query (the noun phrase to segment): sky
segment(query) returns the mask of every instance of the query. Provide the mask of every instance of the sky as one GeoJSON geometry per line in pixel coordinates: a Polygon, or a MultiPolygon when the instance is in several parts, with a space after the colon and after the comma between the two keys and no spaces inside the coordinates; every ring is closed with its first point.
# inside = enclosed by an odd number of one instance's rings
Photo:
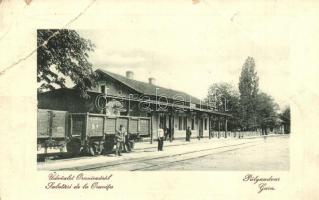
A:
{"type": "Polygon", "coordinates": [[[96,46],[95,51],[90,54],[90,60],[93,64],[95,69],[100,68],[124,75],[127,70],[133,71],[136,80],[147,82],[149,77],[155,77],[157,85],[183,91],[200,98],[204,98],[207,94],[208,87],[214,83],[223,82],[229,82],[237,88],[242,66],[248,55],[255,59],[257,72],[259,77],[259,89],[274,97],[275,101],[283,108],[288,104],[289,94],[289,61],[289,19],[282,15],[277,14],[275,9],[272,9],[271,5],[262,5],[264,9],[258,12],[249,9],[237,11],[235,7],[226,9],[221,13],[214,9],[214,5],[195,5],[188,4],[179,14],[167,12],[164,14],[158,10],[141,15],[133,12],[129,15],[122,15],[118,13],[110,13],[111,20],[100,19],[103,25],[96,29],[82,29],[78,31],[81,36],[91,40],[96,46]]]}

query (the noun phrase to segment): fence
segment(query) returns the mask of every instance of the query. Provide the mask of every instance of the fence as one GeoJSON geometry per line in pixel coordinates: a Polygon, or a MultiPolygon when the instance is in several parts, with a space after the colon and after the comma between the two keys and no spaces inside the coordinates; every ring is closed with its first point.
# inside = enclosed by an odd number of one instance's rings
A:
{"type": "MultiPolygon", "coordinates": [[[[227,131],[227,135],[225,137],[225,131],[219,131],[221,132],[216,131],[212,131],[211,133],[211,137],[214,138],[242,138],[258,136],[262,136],[262,132],[260,131],[227,131]]],[[[281,132],[275,131],[273,132],[268,132],[268,134],[282,134],[281,132]]]]}

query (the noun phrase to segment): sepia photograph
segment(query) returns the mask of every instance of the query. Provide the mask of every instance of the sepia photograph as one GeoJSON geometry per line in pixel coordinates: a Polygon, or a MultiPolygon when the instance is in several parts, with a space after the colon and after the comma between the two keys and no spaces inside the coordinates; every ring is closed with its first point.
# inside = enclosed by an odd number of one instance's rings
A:
{"type": "Polygon", "coordinates": [[[191,199],[206,200],[305,199],[318,200],[318,184],[319,152],[317,124],[319,117],[318,69],[319,33],[318,13],[319,3],[313,0],[296,1],[276,0],[241,1],[199,0],[151,1],[137,0],[76,0],[54,1],[24,0],[14,1],[0,0],[0,156],[0,200],[33,199],[75,199],[80,200],[95,199],[182,200],[191,199]]]}
{"type": "MultiPolygon", "coordinates": [[[[182,45],[184,37],[174,39],[167,47],[175,54],[167,54],[158,40],[162,32],[156,32],[152,35],[149,31],[141,31],[133,33],[131,31],[101,30],[38,29],[37,34],[37,161],[38,170],[74,170],[78,171],[113,170],[139,171],[174,170],[289,170],[290,108],[284,92],[277,92],[285,86],[274,84],[272,79],[280,79],[285,82],[290,72],[282,71],[275,77],[269,75],[272,69],[269,65],[284,65],[288,56],[289,46],[283,46],[282,54],[271,54],[271,48],[261,50],[275,58],[271,61],[259,56],[254,58],[253,53],[224,53],[228,58],[218,58],[208,54],[217,47],[199,39],[195,44],[183,44],[191,49],[185,49],[182,45]],[[197,52],[204,47],[203,53],[197,52]],[[115,41],[109,41],[112,36],[115,41]]],[[[204,34],[194,30],[192,34],[204,34]]],[[[174,34],[176,29],[168,29],[174,34]]]]}

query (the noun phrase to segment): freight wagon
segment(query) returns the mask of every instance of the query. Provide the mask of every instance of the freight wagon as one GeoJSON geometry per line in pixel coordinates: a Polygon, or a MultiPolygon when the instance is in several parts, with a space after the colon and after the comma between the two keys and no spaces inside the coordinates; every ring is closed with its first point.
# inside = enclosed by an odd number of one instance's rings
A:
{"type": "Polygon", "coordinates": [[[42,109],[38,109],[37,116],[37,140],[38,152],[42,149],[44,149],[44,154],[48,154],[48,149],[58,149],[62,152],[66,152],[72,156],[76,156],[83,152],[93,155],[112,152],[115,142],[115,135],[120,125],[124,126],[128,132],[131,145],[133,146],[136,139],[146,136],[150,136],[151,132],[151,119],[147,117],[117,116],[108,116],[103,114],[85,113],[71,113],[66,111],[62,111],[42,109]]]}

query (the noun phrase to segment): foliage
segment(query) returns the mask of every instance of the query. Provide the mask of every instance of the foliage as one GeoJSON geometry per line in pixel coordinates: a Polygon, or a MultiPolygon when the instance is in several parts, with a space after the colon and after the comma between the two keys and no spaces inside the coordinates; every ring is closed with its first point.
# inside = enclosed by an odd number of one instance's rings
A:
{"type": "Polygon", "coordinates": [[[290,117],[291,113],[290,115],[290,108],[288,105],[281,114],[280,112],[280,118],[283,122],[285,129],[285,133],[290,133],[291,115],[290,117]]]}
{"type": "Polygon", "coordinates": [[[261,93],[257,95],[257,104],[256,108],[257,116],[257,123],[262,129],[266,129],[268,127],[273,127],[277,125],[278,125],[278,115],[279,105],[274,102],[273,98],[265,93],[261,93]]]}
{"type": "MultiPolygon", "coordinates": [[[[259,79],[255,70],[255,62],[252,57],[248,57],[243,65],[239,83],[239,93],[230,83],[216,83],[210,86],[206,100],[209,104],[214,106],[216,110],[223,112],[224,111],[233,114],[229,121],[229,129],[236,129],[240,128],[243,130],[254,130],[257,128],[261,128],[265,133],[267,128],[273,128],[278,125],[280,122],[278,115],[279,106],[270,95],[259,91],[259,79]],[[226,100],[226,110],[225,107],[225,98],[226,100]]],[[[282,114],[282,118],[289,118],[290,123],[290,115],[288,111],[285,111],[285,114],[282,114]]]]}
{"type": "Polygon", "coordinates": [[[280,117],[283,121],[285,123],[290,124],[290,108],[288,105],[280,115],[280,117]]]}
{"type": "Polygon", "coordinates": [[[59,87],[65,87],[66,82],[66,78],[69,78],[81,92],[81,96],[87,96],[86,90],[94,85],[94,81],[96,77],[92,69],[92,65],[88,60],[89,57],[88,52],[93,51],[95,46],[88,40],[81,37],[76,31],[63,29],[57,30],[52,29],[50,30],[38,30],[37,33],[37,81],[40,85],[38,91],[53,90],[59,87]]]}
{"type": "Polygon", "coordinates": [[[208,94],[206,100],[207,101],[212,105],[219,111],[225,111],[229,113],[233,116],[229,122],[229,129],[239,128],[237,127],[241,125],[239,124],[240,114],[239,94],[237,90],[234,87],[234,86],[228,83],[216,83],[209,87],[208,94]]]}
{"type": "Polygon", "coordinates": [[[259,83],[259,79],[255,70],[255,62],[253,58],[252,57],[248,57],[245,62],[242,68],[241,74],[239,82],[240,101],[241,107],[241,123],[246,130],[250,130],[255,128],[257,124],[256,123],[257,118],[256,114],[257,98],[259,83]]]}

